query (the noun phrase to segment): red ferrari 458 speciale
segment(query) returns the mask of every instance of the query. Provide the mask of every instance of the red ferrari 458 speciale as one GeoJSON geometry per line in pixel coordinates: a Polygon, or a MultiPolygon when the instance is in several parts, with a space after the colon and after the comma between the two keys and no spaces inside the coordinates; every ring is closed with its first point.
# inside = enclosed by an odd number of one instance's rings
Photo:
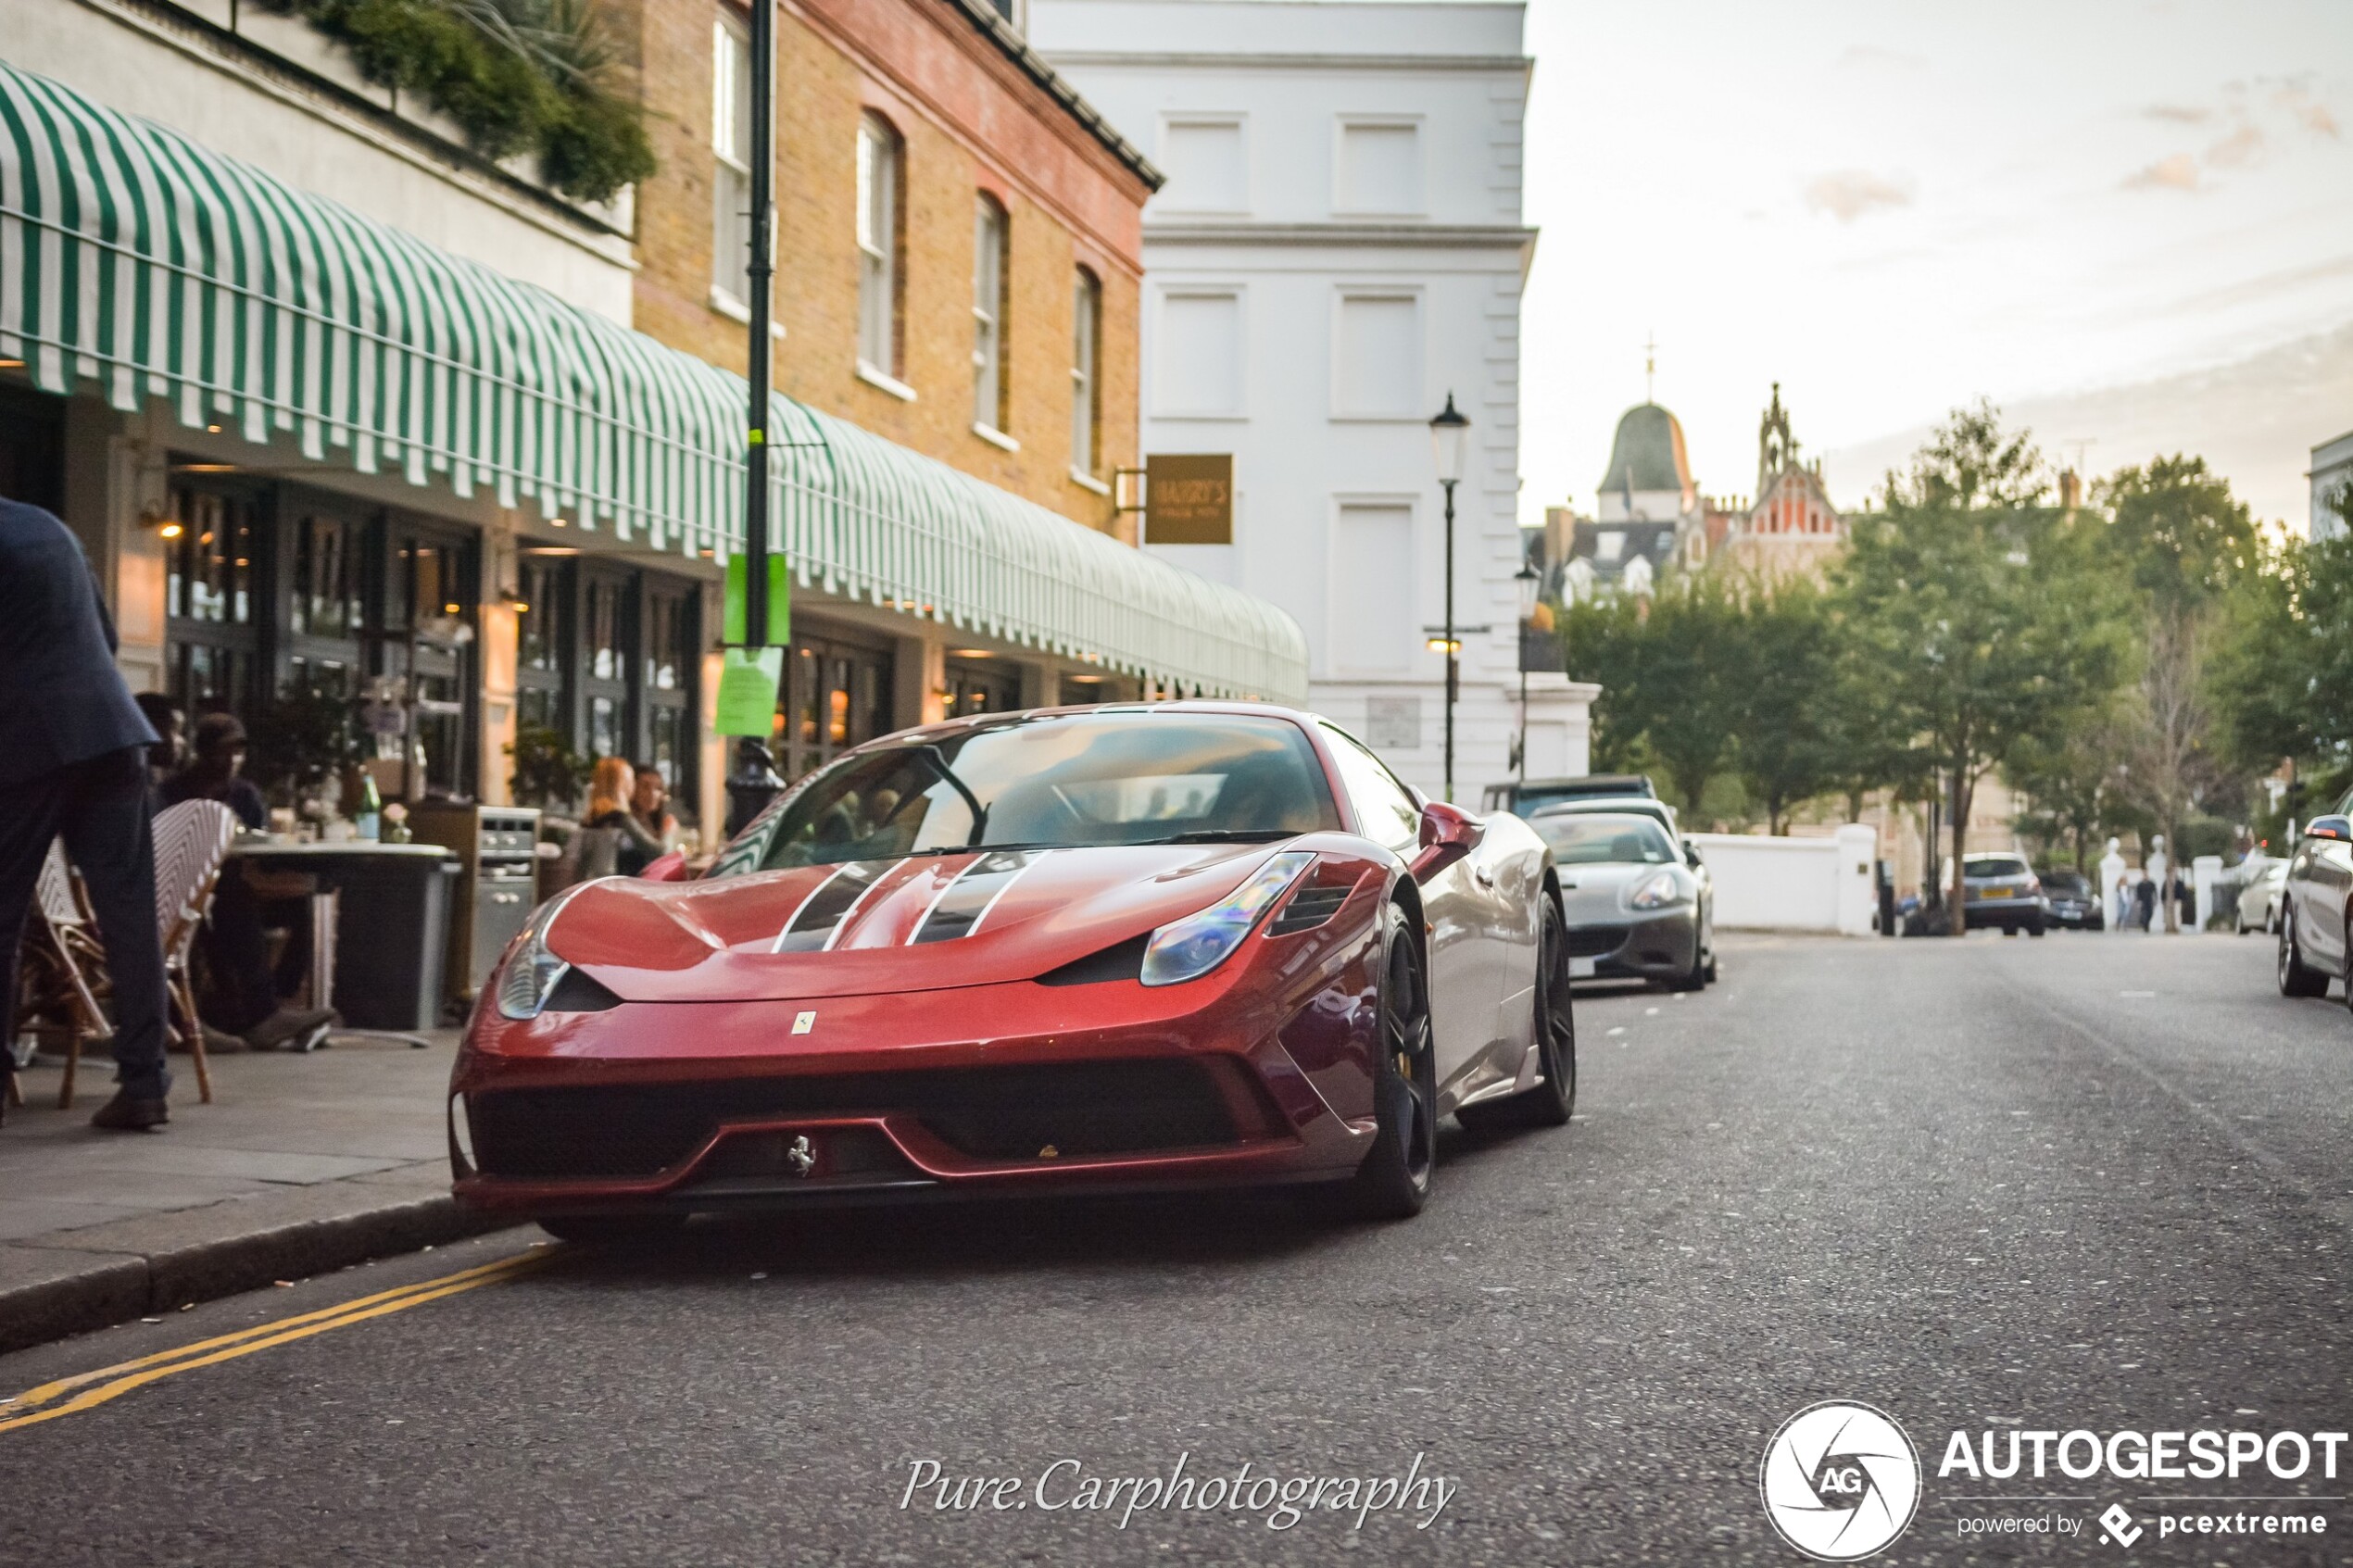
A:
{"type": "Polygon", "coordinates": [[[1521,822],[1422,801],[1361,744],[1316,717],[1269,706],[1185,702],[991,714],[905,732],[851,750],[780,797],[694,881],[604,878],[569,889],[539,909],[483,990],[454,1071],[449,1105],[455,1194],[468,1205],[535,1218],[565,1238],[635,1235],[702,1212],[945,1196],[1346,1182],[1362,1213],[1409,1216],[1429,1192],[1437,1118],[1451,1111],[1476,1129],[1566,1123],[1573,1107],[1576,1060],[1560,893],[1546,845],[1521,822]]]}

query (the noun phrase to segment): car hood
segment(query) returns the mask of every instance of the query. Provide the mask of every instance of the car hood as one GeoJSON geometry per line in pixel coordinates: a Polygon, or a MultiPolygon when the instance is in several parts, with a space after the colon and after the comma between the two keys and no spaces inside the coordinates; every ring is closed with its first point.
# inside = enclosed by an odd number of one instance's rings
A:
{"type": "Polygon", "coordinates": [[[1618,918],[1626,912],[1625,898],[1631,888],[1667,867],[1663,864],[1604,862],[1558,867],[1563,892],[1565,923],[1572,926],[1618,918]]]}
{"type": "Polygon", "coordinates": [[[548,930],[548,948],[628,1001],[711,1001],[806,998],[949,988],[1028,979],[1216,903],[1273,853],[1287,847],[1364,854],[1371,846],[1345,835],[1318,833],[1288,843],[989,851],[856,861],[751,873],[707,883],[661,884],[617,877],[593,884],[572,897],[548,930]]]}

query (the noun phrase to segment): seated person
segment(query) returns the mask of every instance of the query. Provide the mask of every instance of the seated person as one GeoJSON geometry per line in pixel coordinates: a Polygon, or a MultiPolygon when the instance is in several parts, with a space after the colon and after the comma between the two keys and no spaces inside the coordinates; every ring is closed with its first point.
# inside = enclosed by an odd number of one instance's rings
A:
{"type": "Polygon", "coordinates": [[[132,698],[159,738],[148,750],[150,789],[159,791],[182,764],[183,758],[183,718],[181,710],[165,693],[141,692],[132,698]]]}
{"type": "MultiPolygon", "coordinates": [[[[291,1044],[302,1049],[315,1048],[340,1016],[330,1009],[294,1009],[281,1001],[281,983],[290,991],[308,969],[309,914],[305,891],[260,886],[245,862],[233,860],[223,866],[202,936],[210,976],[212,1016],[204,1020],[207,1051],[277,1050],[291,1044]],[[267,930],[273,918],[292,933],[274,975],[270,963],[267,930]]],[[[259,789],[241,773],[246,749],[246,733],[233,715],[216,713],[205,715],[195,726],[194,759],[161,786],[158,798],[165,807],[194,799],[212,799],[229,807],[246,831],[261,831],[267,823],[266,807],[259,789]]]]}
{"type": "MultiPolygon", "coordinates": [[[[678,847],[685,837],[675,815],[670,810],[666,781],[655,764],[641,764],[635,769],[630,813],[660,847],[655,855],[635,865],[635,872],[642,872],[650,859],[678,847]]],[[[626,855],[620,858],[624,861],[632,858],[626,855]]],[[[624,867],[624,874],[634,874],[624,867]]]]}
{"type": "Polygon", "coordinates": [[[584,881],[601,876],[637,874],[673,846],[648,829],[631,809],[638,789],[636,773],[627,762],[615,757],[598,759],[591,775],[589,807],[576,834],[575,880],[584,881]]]}

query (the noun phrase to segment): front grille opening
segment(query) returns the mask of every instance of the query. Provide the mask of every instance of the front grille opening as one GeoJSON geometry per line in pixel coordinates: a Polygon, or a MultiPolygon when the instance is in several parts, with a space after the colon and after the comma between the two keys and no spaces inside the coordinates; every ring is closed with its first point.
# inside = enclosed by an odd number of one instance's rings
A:
{"type": "Polygon", "coordinates": [[[606,1010],[619,1005],[622,998],[601,984],[576,968],[570,968],[558,979],[542,1010],[547,1012],[580,1012],[606,1010]]]}
{"type": "Polygon", "coordinates": [[[1242,1138],[1234,1111],[1208,1065],[1190,1059],[1150,1059],[985,1069],[754,1078],[713,1083],[489,1090],[468,1097],[479,1171],[487,1176],[529,1179],[651,1177],[674,1167],[705,1144],[725,1123],[810,1116],[911,1114],[961,1155],[980,1160],[1033,1160],[1049,1145],[1064,1158],[1231,1144],[1242,1138]]]}
{"type": "Polygon", "coordinates": [[[1567,934],[1567,950],[1571,957],[1598,957],[1615,950],[1624,940],[1625,932],[1609,928],[1579,927],[1570,929],[1567,934]]]}

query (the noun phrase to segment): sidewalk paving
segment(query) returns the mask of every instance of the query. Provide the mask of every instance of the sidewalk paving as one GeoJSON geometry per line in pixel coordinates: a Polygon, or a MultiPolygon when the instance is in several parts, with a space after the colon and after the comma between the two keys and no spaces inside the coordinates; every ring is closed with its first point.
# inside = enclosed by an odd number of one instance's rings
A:
{"type": "Polygon", "coordinates": [[[159,1134],[105,1133],[90,1127],[87,1118],[112,1091],[110,1059],[84,1057],[74,1110],[57,1109],[60,1068],[48,1057],[20,1076],[27,1104],[10,1108],[0,1130],[0,1352],[268,1284],[497,1228],[450,1202],[443,1101],[458,1031],[433,1031],[422,1051],[398,1039],[340,1034],[332,1048],[308,1055],[243,1054],[212,1059],[215,1104],[199,1104],[191,1064],[175,1056],[170,1124],[159,1134]]]}

